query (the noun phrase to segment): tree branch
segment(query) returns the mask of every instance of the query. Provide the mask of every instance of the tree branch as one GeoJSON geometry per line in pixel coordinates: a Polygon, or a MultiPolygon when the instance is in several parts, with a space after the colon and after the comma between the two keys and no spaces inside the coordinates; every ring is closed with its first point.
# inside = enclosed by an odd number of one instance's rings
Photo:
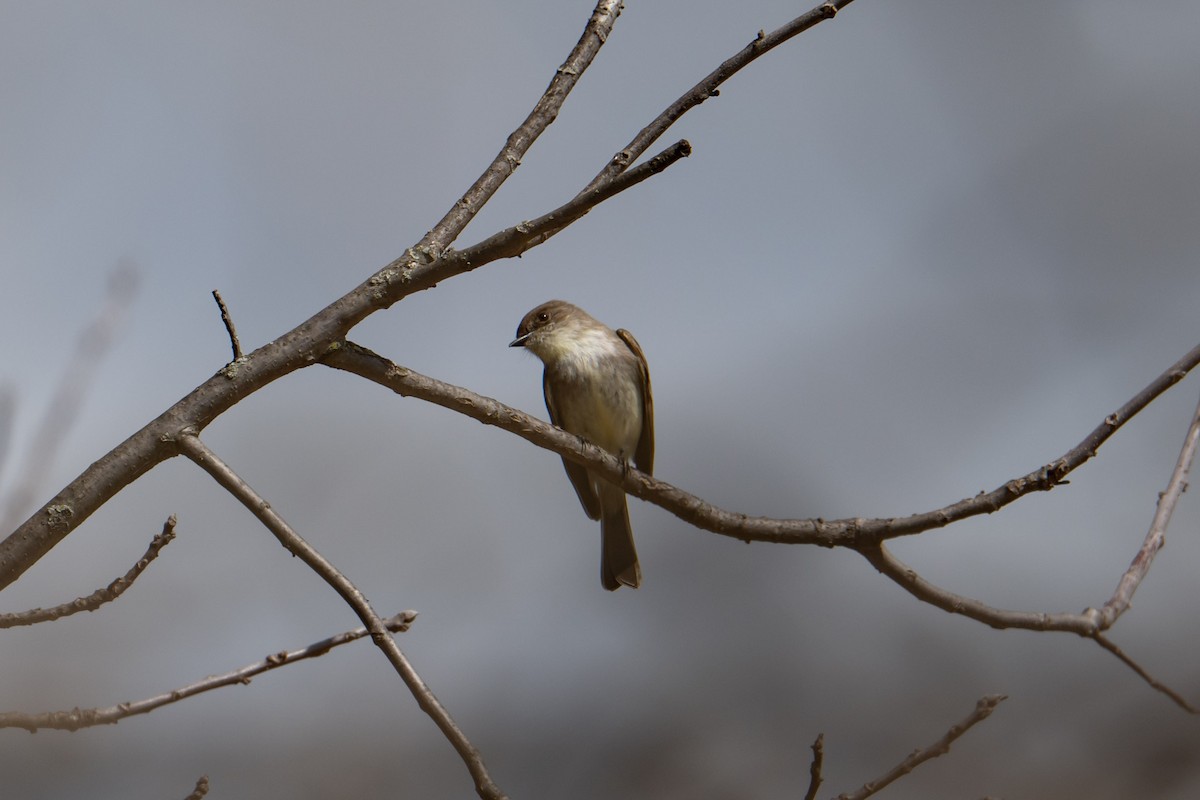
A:
{"type": "MultiPolygon", "coordinates": [[[[73,731],[88,727],[115,724],[130,717],[149,713],[157,709],[221,687],[248,684],[255,677],[266,672],[304,660],[321,656],[333,649],[366,636],[367,628],[361,627],[322,640],[297,650],[275,653],[262,660],[221,675],[207,677],[202,680],[166,693],[134,702],[121,703],[111,707],[40,713],[0,712],[0,728],[21,728],[33,733],[41,729],[53,729],[73,731]]],[[[392,632],[406,632],[417,616],[415,611],[403,611],[385,621],[386,629],[392,632]]]]}
{"type": "Polygon", "coordinates": [[[492,780],[480,755],[406,658],[380,618],[357,587],[315,549],[294,531],[280,515],[239,476],[203,443],[195,433],[185,431],[178,440],[180,451],[204,470],[241,503],[273,534],[288,551],[302,560],[345,600],[370,632],[373,641],[383,652],[415,698],[420,708],[428,714],[461,757],[475,782],[477,794],[488,800],[500,800],[506,796],[492,780]]]}
{"type": "Polygon", "coordinates": [[[925,748],[918,749],[878,779],[868,782],[853,792],[839,795],[837,800],[863,800],[875,794],[896,780],[908,774],[924,762],[948,752],[952,743],[975,725],[988,717],[1002,701],[1007,697],[1003,695],[990,695],[980,699],[972,713],[951,728],[936,742],[925,748]]]}
{"type": "Polygon", "coordinates": [[[88,596],[78,598],[70,602],[47,609],[37,608],[22,612],[0,614],[0,629],[29,625],[54,620],[83,611],[94,611],[104,604],[112,601],[120,597],[158,556],[160,551],[175,538],[176,517],[172,514],[164,524],[162,531],[156,535],[143,555],[123,576],[112,581],[106,588],[98,589],[88,596]]]}
{"type": "Polygon", "coordinates": [[[1200,363],[1199,345],[1099,425],[1086,439],[1051,464],[1009,481],[995,490],[935,510],[902,518],[782,519],[754,516],[723,510],[694,495],[625,465],[602,449],[556,427],[495,400],[404,368],[347,340],[329,349],[321,362],[375,382],[403,396],[413,396],[515,434],[536,445],[585,466],[643,500],[658,505],[693,526],[740,540],[855,548],[867,555],[880,541],[942,527],[968,517],[993,512],[1034,491],[1048,491],[1058,484],[1073,470],[1094,456],[1098,447],[1131,418],[1200,363]]]}
{"type": "Polygon", "coordinates": [[[979,601],[944,589],[923,578],[914,570],[898,559],[881,543],[854,548],[875,568],[918,599],[950,613],[962,615],[997,629],[1017,629],[1068,632],[1090,638],[1099,630],[1100,614],[1093,608],[1081,613],[1050,613],[1017,611],[995,608],[979,601]]]}

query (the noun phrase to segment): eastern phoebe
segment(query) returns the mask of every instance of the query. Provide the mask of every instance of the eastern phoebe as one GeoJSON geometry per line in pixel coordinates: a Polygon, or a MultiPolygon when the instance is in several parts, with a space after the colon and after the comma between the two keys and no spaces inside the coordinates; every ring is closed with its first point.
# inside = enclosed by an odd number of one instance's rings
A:
{"type": "MultiPolygon", "coordinates": [[[[533,309],[523,318],[509,347],[524,347],[544,362],[543,392],[552,423],[606,450],[627,464],[631,459],[639,470],[652,473],[654,452],[653,409],[650,382],[645,356],[632,334],[620,328],[615,332],[574,305],[554,299],[533,309]]],[[[602,521],[602,585],[611,592],[622,585],[637,588],[642,581],[623,489],[566,458],[562,458],[566,472],[588,517],[602,521]]]]}

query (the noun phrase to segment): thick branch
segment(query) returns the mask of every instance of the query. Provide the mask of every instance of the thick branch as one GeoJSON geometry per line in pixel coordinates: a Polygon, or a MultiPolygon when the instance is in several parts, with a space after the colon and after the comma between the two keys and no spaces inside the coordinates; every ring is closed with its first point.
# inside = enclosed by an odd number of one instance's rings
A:
{"type": "MultiPolygon", "coordinates": [[[[55,729],[73,731],[92,726],[115,724],[129,717],[149,713],[157,709],[221,687],[248,684],[254,677],[269,671],[304,660],[321,656],[335,648],[368,635],[367,628],[360,627],[328,638],[301,649],[273,654],[262,660],[221,675],[208,677],[202,680],[166,693],[134,702],[128,702],[109,707],[42,713],[0,712],[0,728],[19,728],[34,732],[40,729],[55,729]]],[[[404,611],[386,620],[386,628],[394,633],[407,631],[416,617],[416,612],[404,611]]]]}
{"type": "Polygon", "coordinates": [[[142,557],[121,577],[114,580],[106,587],[95,591],[87,597],[81,597],[67,603],[47,609],[36,608],[23,612],[0,614],[0,629],[29,625],[54,620],[83,611],[94,611],[104,604],[112,601],[120,597],[158,556],[161,550],[175,538],[176,517],[172,514],[165,523],[161,532],[155,536],[142,557]]]}
{"type": "Polygon", "coordinates": [[[1004,694],[981,697],[972,713],[951,728],[937,741],[925,748],[919,748],[878,779],[868,782],[854,792],[839,795],[837,800],[863,800],[875,794],[896,780],[908,774],[924,762],[948,752],[952,743],[975,725],[988,717],[1005,698],[1004,694]]]}
{"type": "Polygon", "coordinates": [[[492,780],[480,755],[406,658],[388,631],[385,623],[354,584],[350,581],[314,548],[295,532],[277,512],[193,433],[185,432],[179,439],[180,451],[203,469],[240,502],[272,533],[289,552],[298,557],[339,594],[354,611],[369,631],[375,645],[380,648],[413,695],[421,709],[429,715],[462,758],[475,783],[477,793],[488,800],[500,800],[506,796],[492,780]]]}
{"type": "Polygon", "coordinates": [[[372,380],[404,396],[414,396],[515,434],[530,442],[588,467],[637,497],[664,508],[693,526],[742,540],[869,549],[881,541],[945,526],[960,519],[996,511],[1030,492],[1051,490],[1076,468],[1091,458],[1102,443],[1141,409],[1184,377],[1200,360],[1199,345],[1109,417],[1084,440],[1050,465],[1008,482],[991,492],[980,494],[939,509],[903,518],[856,518],[836,520],[756,517],[720,509],[700,498],[625,465],[599,447],[495,400],[409,370],[351,342],[343,342],[326,353],[322,363],[372,380]]]}

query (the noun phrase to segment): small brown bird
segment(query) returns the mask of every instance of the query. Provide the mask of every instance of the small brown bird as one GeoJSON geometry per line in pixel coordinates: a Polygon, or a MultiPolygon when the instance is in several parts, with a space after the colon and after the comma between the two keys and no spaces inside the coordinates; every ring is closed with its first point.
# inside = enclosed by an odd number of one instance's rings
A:
{"type": "MultiPolygon", "coordinates": [[[[654,452],[653,403],[646,359],[636,339],[627,330],[612,330],[572,304],[554,299],[533,309],[523,318],[509,347],[524,347],[544,362],[543,392],[552,423],[565,430],[580,436],[646,473],[652,473],[654,452]]],[[[564,457],[564,468],[588,517],[602,521],[602,585],[610,591],[623,586],[638,588],[642,579],[629,519],[625,493],[621,488],[564,457]]]]}

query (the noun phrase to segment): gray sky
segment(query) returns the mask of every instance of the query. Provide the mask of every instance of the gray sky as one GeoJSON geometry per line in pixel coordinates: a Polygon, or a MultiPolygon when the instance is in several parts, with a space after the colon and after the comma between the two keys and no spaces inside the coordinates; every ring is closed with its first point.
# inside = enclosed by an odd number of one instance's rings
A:
{"type": "MultiPolygon", "coordinates": [[[[523,313],[558,296],[638,335],[655,379],[658,476],[731,510],[791,517],[893,516],[927,510],[996,486],[1055,458],[1200,340],[1200,98],[1200,7],[1173,1],[1136,14],[1119,2],[860,3],[738,74],[665,137],[692,141],[694,156],[603,207],[525,257],[457,278],[368,319],[351,337],[398,362],[543,416],[538,362],[505,346],[523,313]]],[[[263,389],[213,424],[204,438],[387,614],[410,607],[422,614],[400,645],[485,756],[495,778],[512,797],[773,797],[802,795],[810,741],[825,732],[827,795],[852,789],[941,734],[985,693],[1011,698],[945,756],[895,785],[886,797],[1186,798],[1200,794],[1200,730],[1113,658],[1081,639],[992,630],[919,604],[851,553],[742,544],[691,529],[657,507],[630,501],[646,584],[610,595],[598,585],[599,532],[580,510],[556,457],[511,436],[317,366],[263,389]]],[[[38,502],[225,364],[230,352],[210,291],[224,294],[248,350],[290,330],[417,241],[490,161],[578,38],[591,3],[526,0],[512,3],[0,3],[0,333],[8,344],[0,378],[17,391],[16,447],[0,480],[11,490],[40,416],[118,261],[137,264],[141,287],[38,502]]],[[[350,611],[203,474],[175,460],[126,490],[3,594],[3,611],[58,604],[106,584],[133,563],[169,513],[178,513],[180,538],[120,602],[93,614],[0,635],[0,709],[36,710],[109,705],[168,690],[357,625],[350,611]]],[[[463,767],[375,650],[365,644],[103,730],[2,734],[0,762],[11,797],[182,797],[202,773],[222,796],[459,798],[472,790],[463,767]]],[[[1004,608],[1073,612],[1106,600],[1143,536],[1197,398],[1192,377],[1120,432],[1066,487],[894,548],[929,580],[1004,608]]],[[[631,2],[554,125],[459,242],[463,246],[566,201],[660,109],[755,35],[800,13],[795,3],[631,2]]],[[[1113,636],[1152,672],[1196,702],[1200,510],[1185,496],[1162,556],[1113,636]]]]}

